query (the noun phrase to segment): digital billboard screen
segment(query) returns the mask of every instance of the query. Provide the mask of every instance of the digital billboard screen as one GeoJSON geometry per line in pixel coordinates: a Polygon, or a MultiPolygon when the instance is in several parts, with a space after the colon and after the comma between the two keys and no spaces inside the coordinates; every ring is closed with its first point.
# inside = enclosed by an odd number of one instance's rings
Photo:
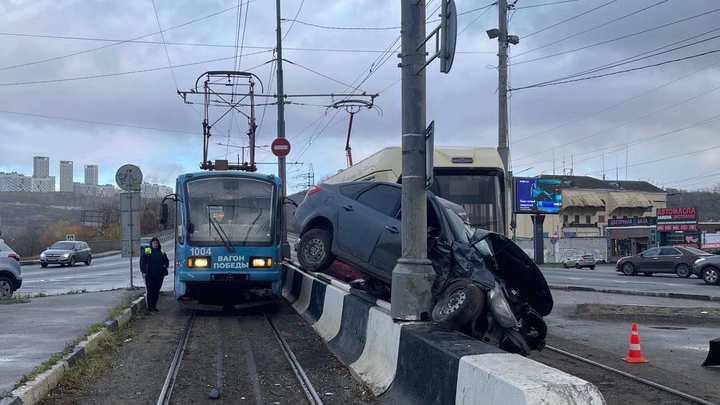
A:
{"type": "Polygon", "coordinates": [[[536,213],[555,214],[559,213],[562,207],[562,200],[561,183],[559,179],[529,178],[515,178],[515,213],[521,213],[532,214],[536,213]]]}

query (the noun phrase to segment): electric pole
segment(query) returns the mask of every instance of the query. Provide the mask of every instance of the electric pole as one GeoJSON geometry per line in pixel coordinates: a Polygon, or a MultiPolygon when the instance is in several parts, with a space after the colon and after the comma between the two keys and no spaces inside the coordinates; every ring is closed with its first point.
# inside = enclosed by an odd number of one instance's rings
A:
{"type": "MultiPolygon", "coordinates": [[[[285,138],[284,97],[284,93],[282,45],[281,8],[280,0],[276,0],[276,44],[277,100],[277,138],[285,138]]],[[[287,184],[286,161],[286,157],[278,157],[278,174],[281,180],[281,197],[283,201],[287,194],[287,184]]],[[[281,215],[281,254],[283,258],[290,258],[290,248],[287,237],[287,222],[285,217],[281,215]]]]}
{"type": "Polygon", "coordinates": [[[391,312],[394,319],[405,320],[429,320],[433,301],[431,291],[435,275],[431,262],[427,259],[427,201],[425,185],[426,174],[426,79],[424,67],[426,66],[426,0],[401,0],[401,50],[402,100],[402,188],[401,207],[402,213],[401,226],[402,254],[393,271],[391,297],[391,312]]]}
{"type": "Polygon", "coordinates": [[[512,208],[510,202],[512,199],[512,178],[509,165],[510,157],[508,114],[508,48],[510,44],[518,45],[519,39],[517,36],[508,34],[508,22],[507,18],[508,4],[508,0],[498,0],[498,29],[493,29],[486,32],[491,39],[498,38],[498,144],[497,149],[501,159],[504,168],[505,190],[505,215],[506,219],[503,225],[503,233],[509,234],[509,229],[511,224],[509,220],[512,215],[512,208]]]}

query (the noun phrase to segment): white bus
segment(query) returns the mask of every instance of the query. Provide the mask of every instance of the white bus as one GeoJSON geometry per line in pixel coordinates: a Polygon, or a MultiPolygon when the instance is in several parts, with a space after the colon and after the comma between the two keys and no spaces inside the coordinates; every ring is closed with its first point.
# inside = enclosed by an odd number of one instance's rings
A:
{"type": "MultiPolygon", "coordinates": [[[[472,148],[434,147],[434,183],[430,190],[439,196],[463,206],[467,212],[471,224],[478,227],[506,234],[506,207],[504,171],[501,159],[495,148],[472,148]]],[[[388,147],[322,181],[329,184],[356,181],[372,181],[401,182],[401,147],[388,147]]]]}

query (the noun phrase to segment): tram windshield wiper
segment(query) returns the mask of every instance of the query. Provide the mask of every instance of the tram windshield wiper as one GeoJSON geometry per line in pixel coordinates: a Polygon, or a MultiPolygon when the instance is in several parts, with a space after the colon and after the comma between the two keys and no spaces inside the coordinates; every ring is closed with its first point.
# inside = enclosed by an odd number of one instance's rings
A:
{"type": "Polygon", "coordinates": [[[234,247],[231,243],[226,233],[222,227],[212,215],[209,215],[210,223],[217,233],[221,239],[228,251],[234,253],[235,251],[234,247]]]}

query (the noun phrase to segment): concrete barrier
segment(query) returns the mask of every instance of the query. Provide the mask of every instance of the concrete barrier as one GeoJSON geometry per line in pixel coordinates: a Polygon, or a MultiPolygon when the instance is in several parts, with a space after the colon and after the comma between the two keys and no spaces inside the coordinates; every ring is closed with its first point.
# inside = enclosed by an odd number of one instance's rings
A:
{"type": "Polygon", "coordinates": [[[368,297],[344,284],[317,274],[310,274],[289,263],[284,278],[283,295],[303,318],[308,321],[342,363],[348,366],[355,377],[364,382],[375,395],[394,404],[470,404],[575,405],[579,404],[600,405],[605,403],[600,391],[589,382],[521,356],[504,352],[495,347],[457,332],[443,329],[428,323],[395,322],[390,315],[388,303],[368,297]]]}

